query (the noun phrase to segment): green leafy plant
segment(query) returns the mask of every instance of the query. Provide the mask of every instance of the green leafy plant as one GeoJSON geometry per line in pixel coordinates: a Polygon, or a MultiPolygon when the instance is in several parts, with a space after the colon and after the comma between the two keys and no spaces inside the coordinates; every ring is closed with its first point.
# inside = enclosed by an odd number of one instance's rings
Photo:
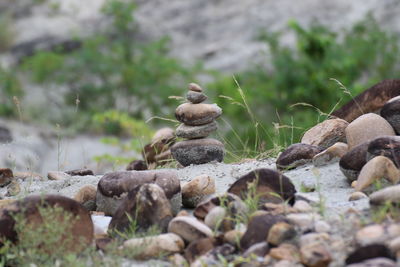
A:
{"type": "Polygon", "coordinates": [[[174,100],[167,98],[171,95],[181,94],[182,88],[193,75],[194,70],[168,55],[168,38],[163,38],[157,41],[147,42],[139,41],[137,37],[138,30],[133,15],[135,5],[132,1],[108,0],[103,8],[103,12],[110,22],[110,27],[103,32],[84,40],[77,39],[81,44],[80,48],[68,54],[63,54],[62,51],[40,52],[24,61],[23,68],[32,78],[36,82],[48,87],[55,83],[66,86],[68,89],[64,96],[66,104],[72,107],[76,106],[77,99],[79,99],[79,111],[91,114],[100,114],[105,110],[117,110],[122,111],[137,119],[145,119],[151,115],[171,114],[174,100]]]}
{"type": "Polygon", "coordinates": [[[217,81],[207,86],[215,97],[222,95],[227,97],[215,98],[224,111],[224,117],[235,131],[227,131],[224,137],[238,147],[242,147],[243,143],[252,148],[264,141],[266,150],[276,147],[283,147],[294,142],[298,142],[301,136],[306,129],[325,119],[332,110],[370,86],[384,79],[394,78],[398,76],[399,46],[397,37],[384,31],[378,24],[372,16],[368,17],[351,27],[338,32],[334,32],[316,22],[306,28],[294,21],[289,21],[288,30],[294,33],[296,38],[295,47],[288,47],[281,44],[279,38],[283,32],[270,32],[266,31],[259,36],[266,44],[270,51],[268,63],[272,68],[268,68],[263,64],[255,65],[244,71],[235,75],[235,79],[229,76],[216,75],[217,81]],[[240,91],[236,90],[239,83],[243,92],[246,96],[247,105],[254,111],[252,117],[257,119],[257,124],[243,111],[248,109],[242,105],[242,96],[240,91]],[[349,93],[344,92],[331,78],[335,78],[347,87],[349,93]],[[257,131],[261,124],[267,131],[257,131]],[[240,136],[242,140],[238,141],[236,136],[240,136]]]}

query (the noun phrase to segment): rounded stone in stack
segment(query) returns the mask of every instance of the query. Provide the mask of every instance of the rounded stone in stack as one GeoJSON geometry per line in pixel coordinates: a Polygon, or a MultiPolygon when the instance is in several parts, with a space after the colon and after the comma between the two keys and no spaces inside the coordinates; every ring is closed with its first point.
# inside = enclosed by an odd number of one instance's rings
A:
{"type": "Polygon", "coordinates": [[[224,147],[222,143],[217,140],[211,138],[207,138],[211,133],[217,130],[217,125],[215,121],[222,113],[222,109],[215,104],[209,104],[201,103],[207,99],[207,97],[200,86],[191,82],[187,96],[188,103],[185,103],[178,106],[175,112],[175,117],[182,123],[176,130],[176,136],[186,139],[189,139],[177,143],[171,147],[172,156],[183,166],[187,166],[191,164],[202,164],[214,161],[220,162],[223,160],[224,152],[224,147]]]}
{"type": "Polygon", "coordinates": [[[196,126],[190,126],[183,124],[179,125],[176,130],[176,136],[187,139],[192,139],[203,138],[208,136],[213,132],[217,130],[217,124],[214,120],[213,122],[207,124],[196,126]]]}
{"type": "Polygon", "coordinates": [[[222,143],[215,139],[209,138],[203,139],[185,140],[177,143],[171,148],[171,152],[173,156],[178,162],[184,166],[188,166],[192,164],[203,164],[214,161],[222,162],[224,154],[224,147],[222,143]]]}

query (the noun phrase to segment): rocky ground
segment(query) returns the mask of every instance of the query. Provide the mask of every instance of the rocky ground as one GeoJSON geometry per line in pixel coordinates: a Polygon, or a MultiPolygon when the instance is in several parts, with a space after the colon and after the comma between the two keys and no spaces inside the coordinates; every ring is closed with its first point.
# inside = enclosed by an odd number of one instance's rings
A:
{"type": "MultiPolygon", "coordinates": [[[[335,116],[314,126],[305,133],[300,143],[290,145],[276,158],[258,160],[248,159],[236,164],[221,163],[221,145],[207,135],[216,130],[213,123],[222,113],[215,104],[201,103],[205,96],[198,85],[189,85],[188,102],[176,108],[176,118],[182,123],[177,131],[167,128],[160,129],[143,149],[144,160],[135,160],[129,164],[126,171],[121,169],[96,176],[92,170],[84,169],[63,172],[51,171],[44,175],[29,171],[5,168],[0,169],[0,226],[0,234],[9,240],[17,240],[21,243],[26,234],[16,231],[20,215],[37,230],[44,224],[41,207],[61,207],[67,215],[50,217],[61,224],[69,217],[76,218],[56,240],[61,243],[68,235],[74,243],[63,248],[63,253],[81,251],[83,247],[96,247],[96,253],[105,260],[112,256],[124,258],[122,265],[196,266],[305,266],[309,267],[338,266],[364,267],[371,266],[393,267],[399,265],[400,245],[399,202],[400,188],[399,151],[400,145],[398,112],[400,113],[399,80],[381,82],[357,97],[355,101],[375,95],[384,101],[367,105],[363,102],[364,112],[376,111],[355,116],[347,121],[335,116]],[[142,235],[127,236],[131,228],[142,235]],[[154,225],[161,233],[150,234],[154,225]],[[187,140],[177,141],[175,133],[187,140]]],[[[351,117],[361,105],[346,105],[334,113],[351,117]]],[[[7,133],[3,131],[2,139],[7,143],[7,133]]]]}

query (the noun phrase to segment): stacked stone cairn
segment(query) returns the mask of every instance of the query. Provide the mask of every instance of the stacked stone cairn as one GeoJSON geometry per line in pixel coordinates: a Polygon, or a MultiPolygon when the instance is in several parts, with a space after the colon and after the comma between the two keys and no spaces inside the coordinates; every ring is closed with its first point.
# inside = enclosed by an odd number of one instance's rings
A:
{"type": "Polygon", "coordinates": [[[218,140],[211,138],[207,138],[209,135],[217,130],[217,124],[214,120],[222,114],[222,109],[215,104],[209,104],[203,103],[207,98],[202,89],[198,84],[190,83],[188,92],[186,98],[188,102],[184,103],[177,107],[175,114],[178,121],[182,123],[176,128],[176,136],[186,139],[175,144],[171,147],[171,151],[173,158],[177,160],[181,165],[186,166],[193,164],[202,164],[215,161],[222,162],[224,155],[224,145],[218,140]]]}

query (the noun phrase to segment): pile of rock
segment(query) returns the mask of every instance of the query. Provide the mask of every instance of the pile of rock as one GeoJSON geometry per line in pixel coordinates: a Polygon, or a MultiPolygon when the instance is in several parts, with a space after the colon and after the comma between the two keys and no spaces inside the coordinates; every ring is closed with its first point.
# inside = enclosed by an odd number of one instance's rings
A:
{"type": "Polygon", "coordinates": [[[193,164],[202,164],[214,161],[222,162],[224,154],[224,145],[216,139],[210,138],[206,138],[212,133],[217,130],[217,125],[215,121],[222,113],[222,109],[215,104],[207,104],[203,103],[207,98],[200,86],[194,83],[190,83],[186,99],[190,101],[177,107],[175,114],[178,121],[182,123],[176,130],[176,136],[187,139],[177,143],[170,148],[173,156],[181,165],[186,166],[193,164]]]}
{"type": "MultiPolygon", "coordinates": [[[[315,167],[319,167],[339,160],[340,169],[356,192],[348,199],[352,201],[367,197],[368,192],[375,191],[374,185],[377,180],[386,187],[388,182],[394,184],[400,183],[400,136],[398,136],[400,127],[400,96],[396,96],[400,93],[400,87],[398,79],[391,81],[384,81],[372,87],[356,97],[354,102],[350,102],[334,114],[339,115],[349,121],[338,118],[329,119],[313,127],[305,133],[300,143],[289,146],[278,158],[276,162],[277,167],[281,169],[290,169],[312,161],[315,167]],[[360,113],[360,109],[375,112],[364,114],[360,113]]],[[[375,205],[387,202],[399,203],[399,199],[396,195],[400,193],[400,186],[392,186],[370,195],[370,203],[375,205]]]]}

